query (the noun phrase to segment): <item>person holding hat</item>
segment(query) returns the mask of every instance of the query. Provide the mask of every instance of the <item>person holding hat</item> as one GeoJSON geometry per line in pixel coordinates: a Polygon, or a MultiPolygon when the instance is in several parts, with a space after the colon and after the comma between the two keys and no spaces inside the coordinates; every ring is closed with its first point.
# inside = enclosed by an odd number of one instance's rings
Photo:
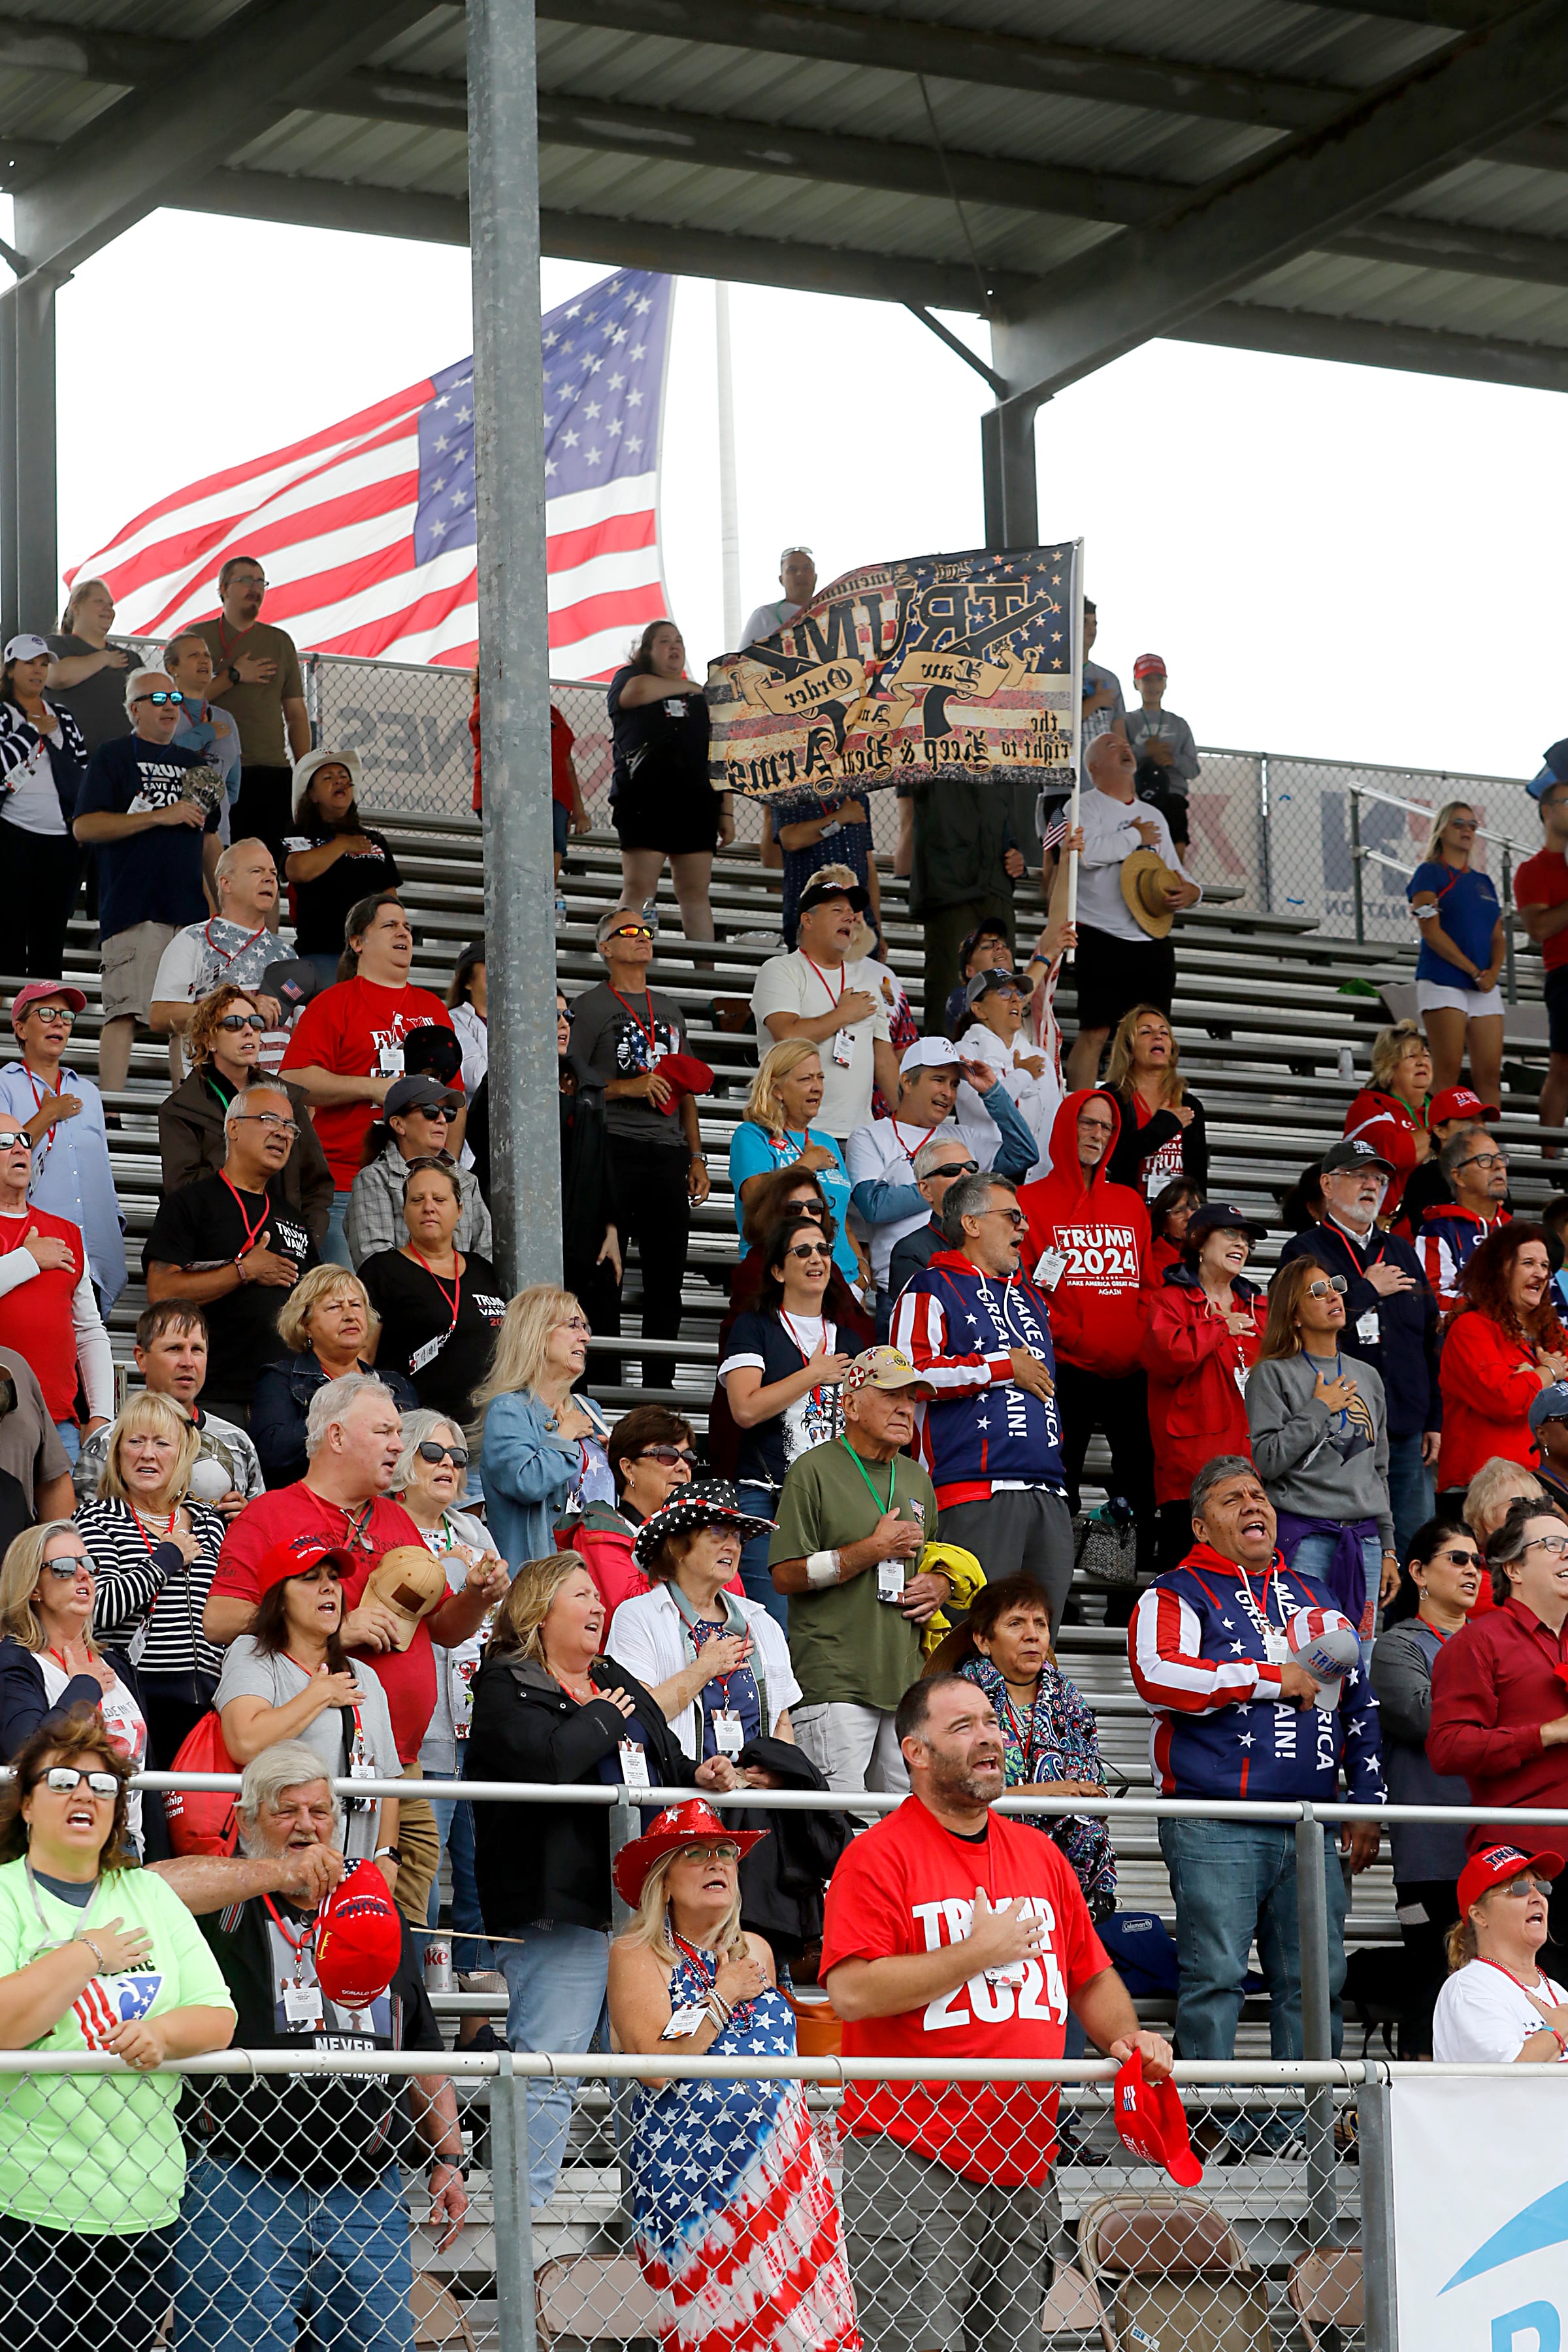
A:
{"type": "MultiPolygon", "coordinates": [[[[688,2080],[640,2086],[634,2098],[629,2160],[638,2263],[659,2304],[658,2334],[666,2352],[710,2352],[716,2342],[741,2341],[761,2352],[858,2352],[860,2341],[842,2245],[839,2215],[799,2082],[739,2079],[716,2084],[688,2080]],[[686,2158],[694,2142],[706,2159],[695,2168],[686,2158]]],[[[635,1915],[611,1948],[608,1984],[610,2019],[621,2051],[733,2058],[794,2055],[795,2015],[777,1987],[773,1956],[764,1938],[742,1929],[739,1862],[768,1832],[728,1829],[704,1802],[668,1809],[616,1858],[616,1886],[635,1915]]]]}
{"type": "Polygon", "coordinates": [[[64,698],[50,700],[43,689],[54,659],[45,638],[25,634],[8,641],[0,670],[0,814],[8,884],[8,967],[28,978],[47,978],[63,971],[67,929],[75,898],[82,856],[69,830],[89,758],[86,742],[64,698]]]}
{"type": "Polygon", "coordinates": [[[1413,1246],[1377,1223],[1394,1168],[1379,1148],[1363,1137],[1334,1144],[1317,1166],[1322,1213],[1286,1241],[1280,1252],[1280,1268],[1304,1255],[1345,1282],[1345,1329],[1359,1359],[1376,1370],[1383,1383],[1388,1419],[1388,1486],[1396,1550],[1406,1548],[1415,1529],[1433,1515],[1433,1471],[1437,1462],[1443,1415],[1438,1373],[1439,1319],[1436,1302],[1413,1246]]]}
{"type": "Polygon", "coordinates": [[[1552,1301],[1546,1234],[1540,1225],[1516,1219],[1480,1243],[1460,1276],[1460,1300],[1447,1324],[1440,1366],[1444,1419],[1437,1485],[1445,1494],[1466,1487],[1478,1469],[1496,1455],[1533,1467],[1534,1449],[1527,1416],[1538,1391],[1568,1376],[1568,1339],[1552,1301]]]}
{"type": "Polygon", "coordinates": [[[1126,734],[1137,760],[1136,786],[1140,799],[1160,809],[1166,818],[1178,848],[1185,851],[1188,842],[1188,788],[1202,774],[1194,733],[1187,720],[1162,707],[1168,679],[1164,659],[1157,654],[1146,653],[1135,658],[1132,676],[1140,696],[1140,707],[1126,715],[1126,734]]]}
{"type": "Polygon", "coordinates": [[[279,906],[278,873],[266,843],[255,838],[230,844],[219,856],[213,875],[219,913],[178,932],[160,961],[154,981],[149,1024],[155,1034],[182,1034],[189,1027],[193,1006],[223,982],[247,988],[271,1025],[263,1043],[262,1066],[276,1070],[287,1045],[287,1015],[279,999],[266,991],[266,976],[279,959],[279,940],[273,928],[279,906]]]}
{"type": "Polygon", "coordinates": [[[283,841],[284,876],[290,887],[296,928],[296,953],[317,968],[323,989],[337,982],[349,913],[367,897],[400,891],[403,878],[384,835],[363,824],[356,801],[363,779],[358,752],[307,749],[293,769],[291,829],[283,841]]]}
{"type": "Polygon", "coordinates": [[[636,1675],[660,1705],[683,1751],[697,1764],[718,1758],[734,1765],[743,1748],[759,1737],[795,1742],[789,1711],[800,1696],[784,1633],[763,1604],[731,1591],[748,1539],[773,1535],[775,1522],[745,1510],[733,1486],[722,1480],[700,1480],[676,1488],[662,1507],[638,1527],[632,1558],[649,1580],[649,1591],[622,1601],[610,1622],[605,1645],[609,1657],[636,1675]]]}
{"type": "Polygon", "coordinates": [[[1443,804],[1433,820],[1422,862],[1405,887],[1422,939],[1416,969],[1416,1003],[1431,1046],[1435,1089],[1443,1090],[1458,1085],[1468,1049],[1474,1083],[1484,1102],[1496,1105],[1500,1099],[1504,1007],[1499,982],[1505,958],[1505,932],[1496,889],[1489,877],[1471,863],[1479,823],[1472,803],[1460,798],[1443,804]]]}
{"type": "Polygon", "coordinates": [[[903,1791],[907,1777],[892,1724],[900,1696],[920,1671],[922,1629],[954,1594],[949,1574],[921,1570],[919,1558],[938,1533],[938,1504],[928,1473],[906,1451],[915,1439],[914,1395],[933,1393],[916,1368],[896,1348],[876,1347],[856,1358],[844,1377],[844,1432],[795,1461],[786,1475],[769,1553],[773,1589],[789,1597],[790,1659],[803,1696],[791,1716],[796,1740],[835,1790],[903,1791]]]}
{"type": "MultiPolygon", "coordinates": [[[[1514,900],[1521,926],[1542,955],[1551,1057],[1539,1097],[1539,1118],[1543,1129],[1556,1129],[1568,1118],[1568,744],[1552,746],[1542,769],[1528,788],[1536,802],[1543,831],[1542,848],[1515,869],[1514,900]]],[[[1544,1157],[1556,1157],[1556,1144],[1543,1146],[1544,1157]]]]}
{"type": "MultiPolygon", "coordinates": [[[[579,1555],[568,1550],[521,1561],[499,1606],[475,1690],[465,1777],[470,1780],[624,1787],[642,1795],[662,1786],[733,1786],[733,1769],[721,1757],[692,1769],[655,1697],[626,1669],[602,1656],[607,1612],[593,1577],[579,1555]]],[[[514,2051],[584,2052],[595,2033],[604,2002],[612,1900],[608,1811],[598,1807],[542,1803],[519,1807],[475,1804],[476,1871],[486,1930],[494,1938],[509,1990],[508,2042],[514,2051]]],[[[531,2205],[551,2202],[564,2153],[574,2096],[568,2078],[527,2085],[531,2205]]]]}
{"type": "Polygon", "coordinates": [[[818,1047],[825,1084],[817,1123],[841,1145],[870,1118],[873,1084],[891,1101],[898,1095],[898,1068],[890,1041],[891,994],[866,957],[856,959],[853,946],[869,897],[851,868],[841,864],[820,866],[801,890],[795,950],[769,959],[760,968],[752,995],[752,1017],[763,1047],[795,1038],[818,1047]]]}
{"type": "Polygon", "coordinates": [[[1205,1106],[1188,1089],[1179,1068],[1179,1047],[1168,1016],[1153,1005],[1137,1005],[1122,1017],[1112,1040],[1104,1083],[1121,1110],[1121,1127],[1109,1171],[1110,1181],[1131,1186],[1149,1203],[1177,1176],[1185,1177],[1203,1194],[1208,1184],[1209,1156],[1205,1106]]]}
{"type": "Polygon", "coordinates": [[[1377,1033],[1371,1053],[1371,1084],[1353,1098],[1345,1114],[1344,1139],[1368,1142],[1392,1171],[1383,1213],[1390,1220],[1399,1213],[1404,1182],[1432,1154],[1432,1140],[1427,1103],[1433,1084],[1433,1062],[1425,1036],[1417,1022],[1405,1020],[1377,1033]]]}
{"type": "MultiPolygon", "coordinates": [[[[1026,1029],[1027,1001],[1026,987],[1010,971],[994,970],[976,974],[965,987],[966,1012],[955,1033],[955,1040],[972,1058],[984,1059],[996,1073],[1001,1086],[1037,1140],[1037,1160],[1024,1173],[1026,1179],[1045,1154],[1062,1091],[1059,1073],[1049,1055],[1035,1046],[1026,1029]]],[[[955,1108],[958,1125],[978,1160],[993,1166],[1003,1143],[990,1107],[995,1093],[984,1101],[965,1079],[960,1083],[955,1108]]]]}
{"type": "MultiPolygon", "coordinates": [[[[634,1239],[641,1265],[643,1336],[667,1339],[679,1339],[692,1209],[707,1200],[710,1183],[701,1144],[697,1097],[663,1070],[664,1063],[683,1057],[682,1012],[674,1000],[647,986],[658,918],[630,906],[614,909],[597,924],[596,940],[607,976],[573,999],[570,1059],[580,1087],[602,1092],[609,1182],[623,1265],[634,1239]]],[[[643,1361],[644,1386],[663,1386],[668,1374],[665,1360],[648,1358],[643,1361]]],[[[612,1323],[600,1312],[606,1328],[619,1330],[619,1278],[615,1285],[612,1323]]]]}
{"type": "Polygon", "coordinates": [[[1251,1452],[1247,1400],[1248,1383],[1262,1347],[1267,1302],[1261,1287],[1244,1276],[1252,1251],[1268,1231],[1228,1203],[1208,1203],[1191,1211],[1178,1257],[1151,1297],[1142,1357],[1149,1377],[1149,1420],[1153,1449],[1158,1528],[1155,1560],[1157,1573],[1175,1566],[1191,1544],[1188,1496],[1198,1471],[1215,1454],[1244,1455],[1251,1452]]]}
{"type": "Polygon", "coordinates": [[[444,1156],[416,1159],[406,1165],[403,1183],[403,1244],[365,1257],[361,1270],[365,1291],[381,1326],[376,1356],[411,1380],[421,1404],[468,1428],[475,1423],[474,1394],[489,1374],[508,1304],[500,1278],[486,1255],[457,1246],[464,1205],[458,1167],[444,1156]]]}
{"type": "Polygon", "coordinates": [[[1485,1105],[1472,1088],[1459,1086],[1434,1093],[1427,1106],[1427,1125],[1435,1147],[1428,1156],[1405,1180],[1394,1229],[1406,1238],[1417,1237],[1428,1210],[1452,1203],[1454,1192],[1441,1167],[1441,1147],[1466,1130],[1501,1119],[1498,1107],[1485,1105]]]}
{"type": "Polygon", "coordinates": [[[1270,1288],[1261,1349],[1246,1384],[1246,1409],[1254,1461],[1277,1516],[1279,1549],[1286,1562],[1324,1584],[1360,1635],[1363,1670],[1369,1663],[1378,1606],[1397,1590],[1398,1564],[1388,1492],[1386,1407],[1381,1380],[1373,1368],[1342,1348],[1346,1323],[1342,1277],[1327,1276],[1309,1258],[1280,1267],[1270,1288]]]}
{"type": "Polygon", "coordinates": [[[294,1080],[263,1070],[268,1016],[262,999],[230,982],[220,982],[193,1010],[185,1037],[194,1067],[159,1107],[159,1136],[163,1190],[167,1195],[222,1171],[227,1150],[226,1114],[240,1093],[256,1082],[286,1093],[298,1134],[276,1184],[281,1200],[308,1227],[318,1250],[326,1240],[333,1202],[333,1180],[310,1113],[310,1097],[294,1080]]]}
{"type": "Polygon", "coordinates": [[[126,1283],[122,1219],[110,1160],[102,1098],[94,1082],[62,1066],[76,1021],[86,1006],[86,996],[76,987],[37,979],[16,992],[10,1017],[22,1058],[0,1067],[0,1117],[22,1122],[34,1150],[34,1168],[28,1197],[36,1205],[68,1220],[80,1230],[101,1312],[107,1317],[126,1283]]]}
{"type": "MultiPolygon", "coordinates": [[[[410,2347],[411,2226],[398,2160],[408,2162],[407,2125],[429,2161],[426,2243],[438,2254],[455,2242],[468,2210],[463,2137],[451,2076],[281,2073],[208,2077],[188,2087],[193,2160],[175,2245],[174,2329],[181,2344],[292,2346],[301,2336],[344,2347],[410,2347]]],[[[201,1918],[200,1929],[238,2013],[233,2045],[248,2051],[443,2052],[442,2035],[423,1986],[420,1947],[367,1864],[341,1874],[341,1809],[310,1745],[285,1739],[248,1762],[236,1805],[242,1853],[260,1863],[327,1851],[337,1881],[321,1899],[294,1892],[256,1896],[201,1918]]]]}
{"type": "Polygon", "coordinates": [[[404,1201],[409,1171],[415,1162],[436,1159],[452,1171],[460,1205],[455,1237],[457,1247],[488,1259],[493,1244],[490,1214],[472,1171],[463,1169],[447,1146],[463,1108],[464,1095],[423,1073],[397,1078],[384,1099],[379,1118],[368,1129],[363,1144],[364,1162],[352,1187],[344,1228],[350,1256],[358,1270],[375,1254],[401,1248],[405,1240],[404,1201]]]}
{"type": "Polygon", "coordinates": [[[1460,1276],[1476,1250],[1488,1235],[1511,1221],[1508,1205],[1509,1158],[1499,1140],[1479,1125],[1463,1129],[1443,1145],[1437,1158],[1443,1175],[1452,1190],[1452,1201],[1428,1209],[1421,1223],[1416,1244],[1428,1281],[1436,1297],[1440,1312],[1447,1315],[1458,1303],[1460,1276]]]}
{"type": "Polygon", "coordinates": [[[1447,1948],[1450,1971],[1437,1997],[1433,2021],[1433,2056],[1440,2064],[1562,2063],[1568,2060],[1568,1990],[1540,1968],[1538,1953],[1549,1937],[1549,1902],[1564,1861],[1557,1851],[1527,1852],[1511,1844],[1489,1846],[1470,1860],[1458,1880],[1458,1921],[1447,1930],[1447,1948]]]}
{"type": "MultiPolygon", "coordinates": [[[[304,1742],[329,1777],[396,1780],[402,1773],[384,1692],[374,1670],[347,1657],[341,1643],[345,1608],[342,1580],[356,1564],[348,1550],[303,1534],[271,1546],[258,1564],[256,1579],[260,1599],[250,1628],[226,1649],[215,1701],[227,1750],[240,1769],[279,1741],[304,1742]]],[[[342,1846],[349,1858],[385,1857],[389,1884],[396,1885],[397,1800],[353,1801],[342,1846]]]]}
{"type": "Polygon", "coordinates": [[[1093,788],[1082,793],[1079,808],[1085,845],[1079,861],[1076,968],[1079,1028],[1068,1065],[1068,1085],[1074,1089],[1094,1085],[1106,1039],[1131,1006],[1146,1003],[1169,1014],[1175,981],[1174,951],[1168,936],[1174,912],[1197,903],[1202,892],[1182,865],[1163,814],[1136,800],[1136,758],[1123,733],[1097,734],[1084,753],[1087,780],[1093,788]],[[1124,886],[1124,866],[1134,856],[1151,867],[1148,892],[1124,886]]]}

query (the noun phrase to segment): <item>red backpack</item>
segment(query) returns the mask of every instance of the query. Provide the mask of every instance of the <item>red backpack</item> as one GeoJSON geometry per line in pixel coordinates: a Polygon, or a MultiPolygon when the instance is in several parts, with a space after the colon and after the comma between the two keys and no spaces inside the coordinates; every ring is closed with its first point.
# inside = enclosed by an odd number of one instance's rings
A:
{"type": "MultiPolygon", "coordinates": [[[[202,1854],[229,1857],[237,1850],[238,1833],[235,1793],[222,1790],[176,1790],[163,1791],[163,1801],[171,1845],[175,1855],[202,1854]]],[[[177,1772],[231,1774],[238,1770],[224,1742],[219,1714],[215,1708],[203,1717],[180,1747],[171,1769],[177,1772]]]]}

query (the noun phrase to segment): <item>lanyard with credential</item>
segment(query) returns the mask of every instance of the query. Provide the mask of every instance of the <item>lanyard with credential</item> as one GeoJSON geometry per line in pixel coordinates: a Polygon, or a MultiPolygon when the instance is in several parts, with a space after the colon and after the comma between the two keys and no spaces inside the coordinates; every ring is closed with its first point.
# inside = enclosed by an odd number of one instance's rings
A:
{"type": "Polygon", "coordinates": [[[894,1490],[896,1481],[897,1455],[889,1464],[889,1475],[888,1496],[885,1503],[880,1499],[861,1459],[845,1437],[840,1436],[837,1442],[841,1444],[858,1471],[877,1507],[879,1517],[895,1509],[894,1490]]]}

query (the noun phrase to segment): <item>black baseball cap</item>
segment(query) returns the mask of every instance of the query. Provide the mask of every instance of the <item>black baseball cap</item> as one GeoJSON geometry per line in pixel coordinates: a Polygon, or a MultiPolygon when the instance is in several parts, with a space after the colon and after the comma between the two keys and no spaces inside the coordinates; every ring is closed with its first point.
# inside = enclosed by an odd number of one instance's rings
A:
{"type": "Polygon", "coordinates": [[[454,1115],[462,1108],[462,1096],[441,1085],[427,1073],[403,1076],[395,1080],[384,1099],[383,1113],[385,1117],[405,1113],[411,1109],[445,1109],[454,1115]]]}
{"type": "Polygon", "coordinates": [[[1378,1169],[1392,1178],[1395,1172],[1393,1163],[1363,1138],[1344,1139],[1333,1145],[1323,1156],[1319,1164],[1320,1174],[1368,1168],[1378,1169]]]}
{"type": "Polygon", "coordinates": [[[1268,1229],[1233,1205],[1223,1203],[1208,1202],[1195,1209],[1190,1213],[1185,1234],[1186,1244],[1194,1247],[1207,1234],[1215,1231],[1236,1231],[1243,1233],[1254,1245],[1266,1238],[1268,1229]]]}
{"type": "Polygon", "coordinates": [[[823,877],[816,876],[809,879],[799,893],[796,907],[797,914],[803,914],[836,898],[845,898],[854,911],[861,914],[868,910],[870,901],[868,891],[857,882],[847,882],[829,874],[823,877]]]}

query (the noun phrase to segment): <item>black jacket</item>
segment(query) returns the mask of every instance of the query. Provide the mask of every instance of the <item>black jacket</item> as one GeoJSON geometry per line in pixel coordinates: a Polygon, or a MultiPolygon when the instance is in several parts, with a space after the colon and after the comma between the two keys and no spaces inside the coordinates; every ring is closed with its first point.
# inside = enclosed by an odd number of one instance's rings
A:
{"type": "Polygon", "coordinates": [[[1131,1187],[1144,1197],[1140,1177],[1141,1162],[1172,1138],[1181,1135],[1182,1176],[1206,1193],[1209,1164],[1205,1114],[1202,1103],[1188,1090],[1184,1100],[1194,1115],[1184,1128],[1170,1109],[1156,1110],[1142,1127],[1137,1124],[1131,1087],[1113,1090],[1121,1115],[1119,1134],[1109,1161],[1108,1181],[1131,1187]]]}
{"type": "MultiPolygon", "coordinates": [[[[169,1193],[222,1170],[226,1153],[225,1109],[199,1066],[160,1105],[158,1118],[163,1190],[169,1193]]],[[[259,1074],[268,1087],[287,1092],[300,1133],[277,1181],[281,1202],[299,1213],[320,1249],[325,1238],[334,1194],[333,1179],[310,1114],[308,1095],[291,1078],[259,1074]]]]}
{"type": "MultiPolygon", "coordinates": [[[[795,1810],[763,1811],[750,1809],[735,1818],[735,1826],[772,1832],[744,1856],[740,1868],[742,1927],[766,1938],[777,1960],[793,1965],[822,1939],[825,1887],[853,1833],[846,1812],[795,1810]]],[[[768,1737],[749,1741],[737,1761],[743,1768],[765,1769],[776,1776],[785,1790],[826,1791],[830,1784],[800,1747],[768,1737]]]]}
{"type": "MultiPolygon", "coordinates": [[[[477,1885],[486,1930],[498,1937],[513,1937],[542,1921],[607,1930],[612,1921],[608,1806],[474,1804],[477,1885]]],[[[487,1659],[475,1681],[471,1727],[466,1746],[465,1778],[481,1780],[603,1785],[600,1762],[615,1756],[626,1719],[606,1697],[580,1706],[535,1662],[512,1654],[487,1659]]],[[[589,1678],[600,1687],[618,1686],[635,1700],[654,1785],[689,1786],[692,1769],[653,1698],[622,1666],[599,1659],[589,1678]]]]}
{"type": "Polygon", "coordinates": [[[925,1271],[936,1252],[949,1246],[933,1220],[901,1237],[895,1244],[890,1255],[888,1291],[895,1300],[916,1274],[925,1271]]]}
{"type": "MultiPolygon", "coordinates": [[[[50,1706],[38,1657],[13,1636],[0,1637],[0,1761],[9,1761],[39,1727],[81,1704],[96,1709],[103,1694],[98,1681],[89,1675],[71,1677],[55,1706],[50,1706]]],[[[145,1861],[166,1859],[170,1852],[161,1795],[147,1791],[143,1792],[142,1836],[145,1861]]],[[[102,1653],[145,1716],[146,1703],[134,1667],[121,1651],[103,1648],[102,1653]]],[[[169,1769],[173,1760],[148,1752],[147,1769],[169,1769]]]]}
{"type": "MultiPolygon", "coordinates": [[[[262,1369],[257,1375],[250,1411],[249,1430],[268,1489],[302,1481],[307,1470],[306,1429],[310,1402],[327,1377],[312,1351],[309,1350],[262,1369]]],[[[361,1364],[361,1370],[375,1374],[392,1392],[400,1412],[416,1409],[419,1401],[410,1381],[395,1369],[361,1364]]]]}
{"type": "Polygon", "coordinates": [[[1354,1243],[1342,1228],[1326,1223],[1310,1225],[1286,1242],[1279,1256],[1281,1266],[1301,1256],[1312,1257],[1330,1274],[1346,1277],[1344,1340],[1347,1347],[1376,1370],[1384,1384],[1390,1440],[1396,1441],[1440,1428],[1442,1417],[1438,1374],[1438,1311],[1436,1299],[1413,1247],[1373,1225],[1364,1245],[1354,1243]],[[1415,1278],[1413,1289],[1383,1298],[1365,1277],[1365,1267],[1384,1259],[1415,1278]],[[1363,1339],[1355,1328],[1363,1313],[1377,1314],[1379,1337],[1375,1342],[1363,1339]]]}

